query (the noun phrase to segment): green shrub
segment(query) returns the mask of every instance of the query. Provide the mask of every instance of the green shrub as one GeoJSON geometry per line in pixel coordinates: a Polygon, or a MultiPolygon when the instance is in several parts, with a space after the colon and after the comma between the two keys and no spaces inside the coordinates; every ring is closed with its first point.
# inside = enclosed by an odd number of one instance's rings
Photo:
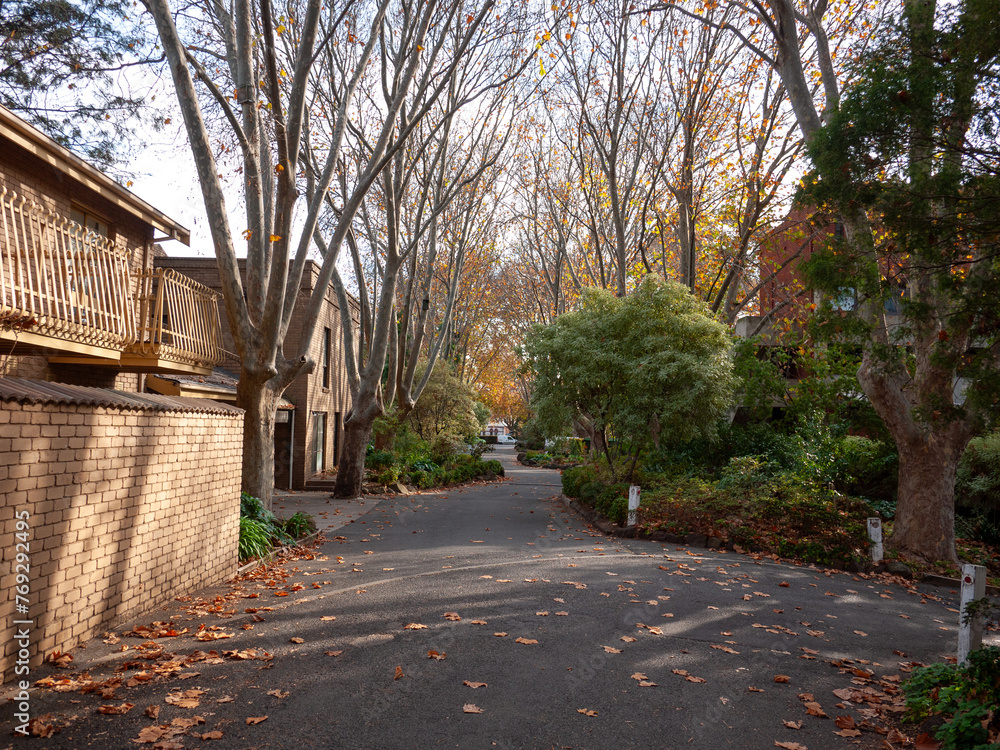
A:
{"type": "Polygon", "coordinates": [[[582,485],[593,481],[596,477],[596,471],[591,467],[583,464],[582,466],[567,468],[562,471],[562,488],[563,492],[566,496],[575,498],[580,497],[580,492],[582,485]]]}
{"type": "Polygon", "coordinates": [[[594,508],[614,523],[621,524],[625,522],[627,517],[629,484],[624,483],[604,486],[596,497],[594,508]]]}
{"type": "Polygon", "coordinates": [[[946,720],[935,731],[935,738],[942,742],[942,750],[989,750],[997,747],[989,741],[990,728],[997,729],[998,723],[993,710],[1000,702],[1000,647],[988,646],[971,652],[966,665],[936,664],[914,670],[910,678],[904,685],[908,720],[919,721],[933,715],[940,715],[946,720]]]}
{"type": "Polygon", "coordinates": [[[500,461],[496,460],[490,460],[482,463],[482,465],[486,472],[499,477],[505,476],[504,468],[500,461]]]}
{"type": "Polygon", "coordinates": [[[366,458],[366,467],[373,469],[383,469],[388,467],[394,462],[394,457],[392,453],[382,450],[374,450],[370,445],[366,458]]]}
{"type": "Polygon", "coordinates": [[[873,501],[892,502],[896,497],[898,478],[898,455],[893,445],[880,441],[875,441],[862,437],[848,435],[842,439],[836,459],[833,482],[839,491],[873,501]]]}
{"type": "Polygon", "coordinates": [[[430,459],[434,462],[440,465],[445,463],[448,459],[454,457],[458,451],[459,446],[458,442],[454,437],[447,435],[439,435],[434,440],[430,448],[430,459]]]}
{"type": "Polygon", "coordinates": [[[400,472],[397,466],[389,466],[379,473],[377,479],[378,483],[385,485],[393,484],[399,481],[400,472]]]}
{"type": "Polygon", "coordinates": [[[284,521],[282,525],[285,532],[294,539],[300,539],[316,531],[316,526],[315,522],[311,516],[301,511],[300,510],[284,521]]]}
{"type": "Polygon", "coordinates": [[[428,459],[423,459],[412,462],[410,465],[412,469],[424,472],[432,472],[439,467],[438,465],[428,459]]]}
{"type": "Polygon", "coordinates": [[[1000,512],[1000,431],[970,441],[960,461],[956,476],[956,505],[963,507],[980,507],[989,512],[1000,512]]]}
{"type": "Polygon", "coordinates": [[[240,529],[238,545],[239,561],[243,562],[255,557],[260,558],[267,554],[272,548],[271,534],[268,525],[261,521],[242,516],[240,516],[240,529]]]}

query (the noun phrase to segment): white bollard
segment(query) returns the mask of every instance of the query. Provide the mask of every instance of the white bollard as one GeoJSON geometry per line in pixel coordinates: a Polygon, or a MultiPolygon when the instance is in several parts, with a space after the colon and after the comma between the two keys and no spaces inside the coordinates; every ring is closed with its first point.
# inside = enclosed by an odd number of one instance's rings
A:
{"type": "Polygon", "coordinates": [[[637,521],[637,510],[640,504],[640,486],[632,485],[629,489],[628,514],[627,521],[627,526],[634,526],[637,521]]]}
{"type": "Polygon", "coordinates": [[[971,651],[980,647],[982,642],[983,621],[981,615],[974,616],[969,622],[965,622],[966,607],[971,602],[985,597],[987,572],[986,567],[969,564],[965,564],[962,569],[961,588],[961,601],[959,619],[958,652],[957,653],[958,663],[965,663],[971,651]]]}
{"type": "Polygon", "coordinates": [[[879,563],[884,558],[884,552],[882,540],[882,526],[880,518],[867,518],[867,524],[869,537],[872,543],[872,558],[874,563],[879,563]]]}

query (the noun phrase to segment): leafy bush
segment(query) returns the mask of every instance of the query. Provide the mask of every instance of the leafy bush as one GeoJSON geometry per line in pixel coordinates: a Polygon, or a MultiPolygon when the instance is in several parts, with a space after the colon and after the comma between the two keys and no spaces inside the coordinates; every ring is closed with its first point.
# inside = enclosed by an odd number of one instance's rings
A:
{"type": "Polygon", "coordinates": [[[255,557],[260,558],[267,554],[272,548],[271,534],[268,524],[241,515],[240,520],[240,529],[238,547],[239,560],[242,562],[255,557]]]}
{"type": "Polygon", "coordinates": [[[495,476],[504,476],[505,472],[501,462],[497,460],[490,460],[483,463],[483,468],[485,468],[486,472],[494,475],[495,476]]]}
{"type": "Polygon", "coordinates": [[[434,462],[440,465],[444,464],[448,459],[456,455],[459,446],[457,441],[454,437],[447,435],[439,435],[434,439],[430,449],[430,459],[434,462]]]}
{"type": "Polygon", "coordinates": [[[410,465],[412,470],[424,472],[432,472],[440,466],[429,459],[413,461],[410,465]]]}
{"type": "Polygon", "coordinates": [[[394,462],[394,457],[392,453],[382,450],[376,450],[370,445],[368,449],[365,462],[366,467],[373,469],[383,469],[388,467],[394,462]]]}
{"type": "Polygon", "coordinates": [[[568,468],[562,471],[562,488],[563,492],[566,496],[575,498],[580,497],[580,490],[583,484],[592,482],[596,479],[597,473],[595,469],[587,465],[568,468]]]}
{"type": "Polygon", "coordinates": [[[294,539],[300,539],[316,531],[316,524],[311,516],[301,511],[294,514],[283,522],[283,528],[286,533],[294,539]]]}
{"type": "Polygon", "coordinates": [[[1000,725],[993,711],[1000,702],[1000,647],[989,646],[972,651],[965,665],[936,664],[914,670],[911,677],[904,685],[908,719],[918,721],[937,714],[946,719],[935,732],[935,737],[943,743],[942,750],[989,750],[997,745],[989,742],[990,729],[996,730],[1000,725]]]}
{"type": "Polygon", "coordinates": [[[960,461],[956,477],[956,504],[965,507],[981,507],[989,511],[1000,511],[1000,432],[971,440],[960,461]]]}
{"type": "Polygon", "coordinates": [[[847,494],[865,498],[871,501],[891,502],[896,499],[899,466],[898,455],[893,445],[880,441],[875,441],[860,437],[847,435],[842,440],[834,469],[834,481],[837,489],[847,494]]]}
{"type": "Polygon", "coordinates": [[[386,485],[393,484],[399,481],[400,475],[399,469],[394,466],[389,466],[377,475],[377,481],[381,484],[386,485]]]}
{"type": "Polygon", "coordinates": [[[238,545],[240,562],[253,557],[263,557],[276,545],[294,543],[294,538],[286,531],[285,522],[279,520],[272,512],[265,508],[258,498],[243,492],[241,496],[240,534],[238,545]]]}
{"type": "Polygon", "coordinates": [[[466,440],[469,447],[469,454],[475,458],[480,459],[485,453],[494,451],[494,447],[485,440],[478,437],[473,437],[466,440]]]}

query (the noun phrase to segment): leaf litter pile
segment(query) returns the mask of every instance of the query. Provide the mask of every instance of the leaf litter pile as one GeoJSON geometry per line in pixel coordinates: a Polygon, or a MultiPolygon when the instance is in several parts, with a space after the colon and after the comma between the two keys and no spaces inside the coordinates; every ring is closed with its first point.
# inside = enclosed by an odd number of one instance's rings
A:
{"type": "MultiPolygon", "coordinates": [[[[219,706],[235,702],[233,697],[203,684],[202,670],[217,665],[246,663],[249,668],[268,669],[276,656],[263,648],[238,645],[233,641],[260,622],[266,622],[268,614],[291,604],[249,607],[241,606],[270,593],[289,592],[322,587],[320,583],[308,585],[292,582],[288,564],[301,560],[324,560],[305,547],[288,551],[268,566],[261,566],[231,583],[226,591],[210,597],[177,596],[180,614],[173,619],[140,624],[122,633],[106,633],[101,643],[113,648],[112,660],[101,675],[90,669],[74,671],[74,655],[54,651],[47,661],[56,671],[35,681],[35,687],[56,693],[75,693],[82,698],[69,700],[73,713],[37,716],[28,727],[33,736],[49,737],[73,726],[89,710],[113,720],[126,715],[140,715],[152,720],[130,742],[154,750],[180,750],[186,736],[204,742],[225,738],[225,725],[233,720],[220,720],[214,729],[203,726],[219,706]],[[160,714],[163,709],[180,715],[161,720],[160,714]],[[79,707],[96,701],[92,710],[79,707]]],[[[239,722],[251,726],[264,722],[269,716],[247,716],[239,722]]],[[[287,690],[266,690],[270,701],[291,695],[287,690]]],[[[319,619],[330,622],[336,617],[324,616],[319,619]]],[[[291,638],[292,643],[302,643],[302,638],[291,638]]]]}

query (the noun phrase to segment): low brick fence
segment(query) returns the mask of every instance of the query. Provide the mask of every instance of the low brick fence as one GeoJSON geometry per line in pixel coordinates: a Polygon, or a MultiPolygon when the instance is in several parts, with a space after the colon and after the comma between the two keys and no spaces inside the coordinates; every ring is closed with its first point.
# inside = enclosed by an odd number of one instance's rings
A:
{"type": "Polygon", "coordinates": [[[21,678],[26,640],[29,666],[35,666],[55,650],[64,651],[179,594],[222,581],[237,570],[243,411],[211,401],[106,390],[0,377],[0,592],[0,651],[3,682],[21,678]]]}

